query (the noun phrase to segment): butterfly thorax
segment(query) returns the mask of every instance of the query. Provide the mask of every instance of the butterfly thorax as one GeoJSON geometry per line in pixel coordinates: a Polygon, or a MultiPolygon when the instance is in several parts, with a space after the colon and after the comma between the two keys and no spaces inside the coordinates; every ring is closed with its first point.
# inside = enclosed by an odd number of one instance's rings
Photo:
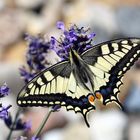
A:
{"type": "Polygon", "coordinates": [[[70,60],[73,74],[76,80],[78,86],[79,83],[81,85],[88,90],[93,93],[94,89],[93,77],[94,75],[87,64],[84,61],[76,51],[71,49],[69,56],[70,56],[70,60]]]}

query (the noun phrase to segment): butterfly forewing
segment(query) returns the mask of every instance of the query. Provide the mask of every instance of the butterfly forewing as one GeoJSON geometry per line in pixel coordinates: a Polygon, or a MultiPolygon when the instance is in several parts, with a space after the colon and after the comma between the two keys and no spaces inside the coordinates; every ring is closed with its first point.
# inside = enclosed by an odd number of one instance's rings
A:
{"type": "Polygon", "coordinates": [[[114,40],[102,43],[98,45],[97,45],[90,49],[84,52],[81,57],[89,66],[90,68],[93,72],[95,76],[94,81],[95,87],[95,91],[93,92],[100,92],[103,96],[103,104],[105,104],[112,101],[116,101],[120,106],[120,103],[117,96],[120,91],[120,87],[122,84],[122,79],[126,71],[130,69],[130,68],[138,58],[140,55],[140,39],[134,38],[128,38],[126,39],[122,39],[114,40]]]}
{"type": "MultiPolygon", "coordinates": [[[[66,87],[65,81],[68,80],[69,77],[71,73],[70,64],[68,61],[64,61],[64,62],[59,63],[43,71],[36,76],[23,88],[19,94],[18,99],[18,104],[24,106],[30,105],[34,104],[32,103],[33,101],[36,102],[36,106],[38,104],[37,101],[36,97],[41,99],[43,95],[44,96],[50,94],[60,93],[64,93],[65,91],[66,90],[62,88],[64,84],[66,87]],[[30,101],[29,99],[30,97],[30,101]],[[62,86],[59,86],[60,85],[62,86]]],[[[42,103],[43,105],[43,102],[42,103]]],[[[46,102],[45,103],[46,105],[46,102]]],[[[49,102],[48,103],[49,105],[49,102]]]]}

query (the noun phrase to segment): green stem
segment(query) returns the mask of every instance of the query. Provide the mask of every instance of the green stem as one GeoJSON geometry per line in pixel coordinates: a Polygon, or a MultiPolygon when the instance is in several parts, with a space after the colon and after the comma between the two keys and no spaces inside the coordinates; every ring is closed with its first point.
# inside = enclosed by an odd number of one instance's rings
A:
{"type": "Polygon", "coordinates": [[[41,132],[45,125],[48,119],[53,111],[51,108],[50,110],[46,115],[41,124],[37,130],[35,134],[36,139],[37,138],[41,132]]]}
{"type": "Polygon", "coordinates": [[[15,126],[16,122],[21,110],[20,111],[20,107],[17,111],[16,115],[15,116],[14,121],[10,129],[9,136],[8,134],[7,140],[10,140],[15,126]]]}

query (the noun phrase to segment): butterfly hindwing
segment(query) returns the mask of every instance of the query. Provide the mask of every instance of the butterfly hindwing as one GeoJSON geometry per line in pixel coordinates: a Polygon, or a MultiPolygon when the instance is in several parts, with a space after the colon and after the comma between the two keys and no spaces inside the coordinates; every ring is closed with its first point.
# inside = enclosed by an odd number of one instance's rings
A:
{"type": "Polygon", "coordinates": [[[115,101],[121,106],[121,105],[118,99],[118,94],[120,91],[120,87],[122,84],[122,79],[126,71],[130,69],[130,68],[138,58],[140,55],[140,39],[134,38],[129,38],[127,39],[121,39],[110,41],[97,45],[90,49],[84,52],[82,55],[83,60],[87,63],[95,75],[94,81],[95,87],[95,95],[96,93],[96,92],[100,92],[102,94],[103,98],[103,103],[104,105],[110,102],[115,101]]]}

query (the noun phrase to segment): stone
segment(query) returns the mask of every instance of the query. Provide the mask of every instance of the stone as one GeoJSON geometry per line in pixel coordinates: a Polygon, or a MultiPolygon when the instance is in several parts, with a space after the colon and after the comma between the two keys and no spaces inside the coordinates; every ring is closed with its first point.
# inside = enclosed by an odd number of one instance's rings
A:
{"type": "Polygon", "coordinates": [[[119,8],[116,10],[116,20],[119,28],[118,29],[120,33],[127,37],[127,36],[130,37],[139,37],[140,35],[140,27],[139,29],[140,21],[140,8],[138,7],[128,6],[124,6],[119,8]]]}
{"type": "Polygon", "coordinates": [[[0,21],[0,47],[4,47],[14,43],[22,36],[22,33],[24,29],[24,24],[21,19],[20,14],[18,10],[4,9],[6,10],[1,11],[0,14],[0,18],[1,16],[0,21]]]}

